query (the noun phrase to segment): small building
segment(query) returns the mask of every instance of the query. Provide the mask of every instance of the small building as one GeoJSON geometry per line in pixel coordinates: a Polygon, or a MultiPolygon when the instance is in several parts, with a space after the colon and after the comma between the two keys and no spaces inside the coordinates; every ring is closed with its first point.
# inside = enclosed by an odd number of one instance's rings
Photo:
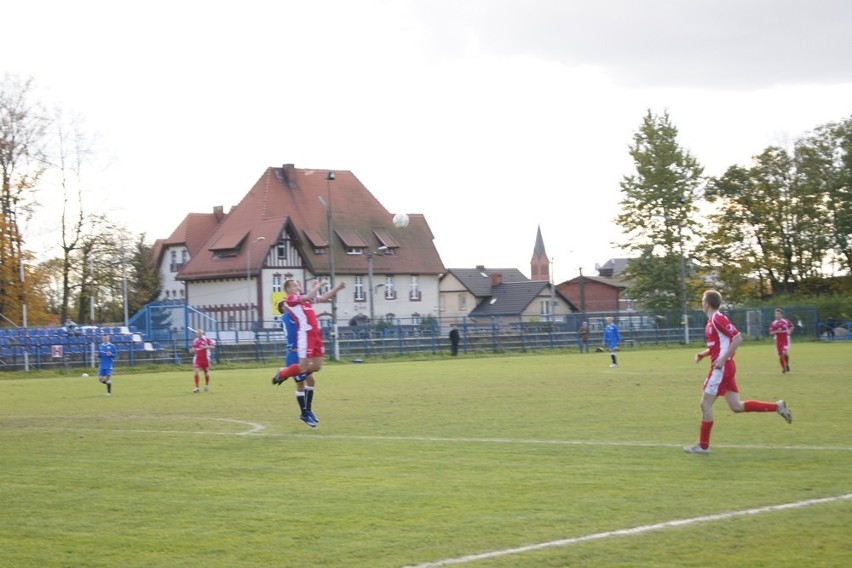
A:
{"type": "Polygon", "coordinates": [[[628,282],[619,276],[627,266],[629,259],[611,259],[602,266],[597,266],[598,276],[588,276],[581,274],[577,277],[557,285],[557,290],[578,307],[581,313],[610,312],[617,312],[634,309],[631,300],[623,297],[625,291],[628,287],[628,282]]]}

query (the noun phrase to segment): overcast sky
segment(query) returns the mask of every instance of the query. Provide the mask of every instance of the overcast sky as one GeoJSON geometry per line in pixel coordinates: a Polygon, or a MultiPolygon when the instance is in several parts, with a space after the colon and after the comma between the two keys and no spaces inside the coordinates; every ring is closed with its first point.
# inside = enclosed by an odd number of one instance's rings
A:
{"type": "MultiPolygon", "coordinates": [[[[299,168],[351,170],[391,212],[425,213],[446,267],[515,267],[528,274],[538,226],[559,282],[623,254],[614,244],[622,238],[612,220],[618,212],[620,178],[633,172],[627,148],[646,111],[669,112],[682,146],[695,156],[709,175],[718,175],[774,144],[787,145],[814,127],[852,116],[852,2],[841,0],[595,0],[374,0],[195,2],[149,0],[141,3],[31,0],[4,5],[0,41],[0,71],[33,77],[47,100],[84,117],[88,129],[98,134],[105,171],[88,171],[86,197],[93,206],[109,210],[135,234],[145,232],[150,240],[167,237],[187,213],[235,205],[267,167],[293,162],[299,168]]],[[[28,230],[33,242],[56,242],[55,222],[46,211],[28,230]]]]}

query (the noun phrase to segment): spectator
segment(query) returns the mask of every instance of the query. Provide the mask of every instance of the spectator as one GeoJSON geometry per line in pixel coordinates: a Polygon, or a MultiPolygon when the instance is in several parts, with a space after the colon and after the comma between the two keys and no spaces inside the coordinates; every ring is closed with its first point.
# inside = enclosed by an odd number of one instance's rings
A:
{"type": "Polygon", "coordinates": [[[589,353],[589,331],[588,322],[583,321],[580,326],[578,331],[578,335],[579,347],[581,353],[589,353]]]}
{"type": "Polygon", "coordinates": [[[451,356],[457,356],[458,352],[459,345],[460,339],[460,334],[457,325],[453,324],[449,333],[449,338],[451,345],[451,356]]]}

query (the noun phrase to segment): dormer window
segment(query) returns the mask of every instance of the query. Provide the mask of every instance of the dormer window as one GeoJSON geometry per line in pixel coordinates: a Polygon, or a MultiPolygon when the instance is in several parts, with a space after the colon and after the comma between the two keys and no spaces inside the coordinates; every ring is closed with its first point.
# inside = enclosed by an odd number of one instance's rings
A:
{"type": "Polygon", "coordinates": [[[232,258],[238,256],[242,244],[243,246],[248,235],[247,233],[227,233],[221,235],[210,248],[213,253],[214,258],[232,258]]]}

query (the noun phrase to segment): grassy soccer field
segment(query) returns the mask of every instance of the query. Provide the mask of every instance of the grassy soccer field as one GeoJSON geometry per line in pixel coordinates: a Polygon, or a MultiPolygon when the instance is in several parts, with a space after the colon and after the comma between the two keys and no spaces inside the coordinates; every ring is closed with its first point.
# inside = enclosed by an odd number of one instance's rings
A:
{"type": "Polygon", "coordinates": [[[718,400],[711,456],[688,456],[680,448],[698,439],[700,387],[708,365],[691,363],[696,348],[621,352],[619,369],[609,369],[608,354],[536,354],[468,359],[328,365],[319,375],[314,409],[321,424],[312,430],[298,420],[292,381],[273,388],[270,370],[214,370],[211,393],[192,394],[191,372],[124,375],[118,367],[111,398],[95,377],[0,379],[0,565],[19,567],[384,567],[466,565],[479,567],[560,566],[846,566],[852,556],[852,343],[793,345],[790,375],[781,375],[771,343],[743,345],[737,356],[743,399],[787,400],[795,418],[791,426],[776,414],[733,414],[718,400]]]}

